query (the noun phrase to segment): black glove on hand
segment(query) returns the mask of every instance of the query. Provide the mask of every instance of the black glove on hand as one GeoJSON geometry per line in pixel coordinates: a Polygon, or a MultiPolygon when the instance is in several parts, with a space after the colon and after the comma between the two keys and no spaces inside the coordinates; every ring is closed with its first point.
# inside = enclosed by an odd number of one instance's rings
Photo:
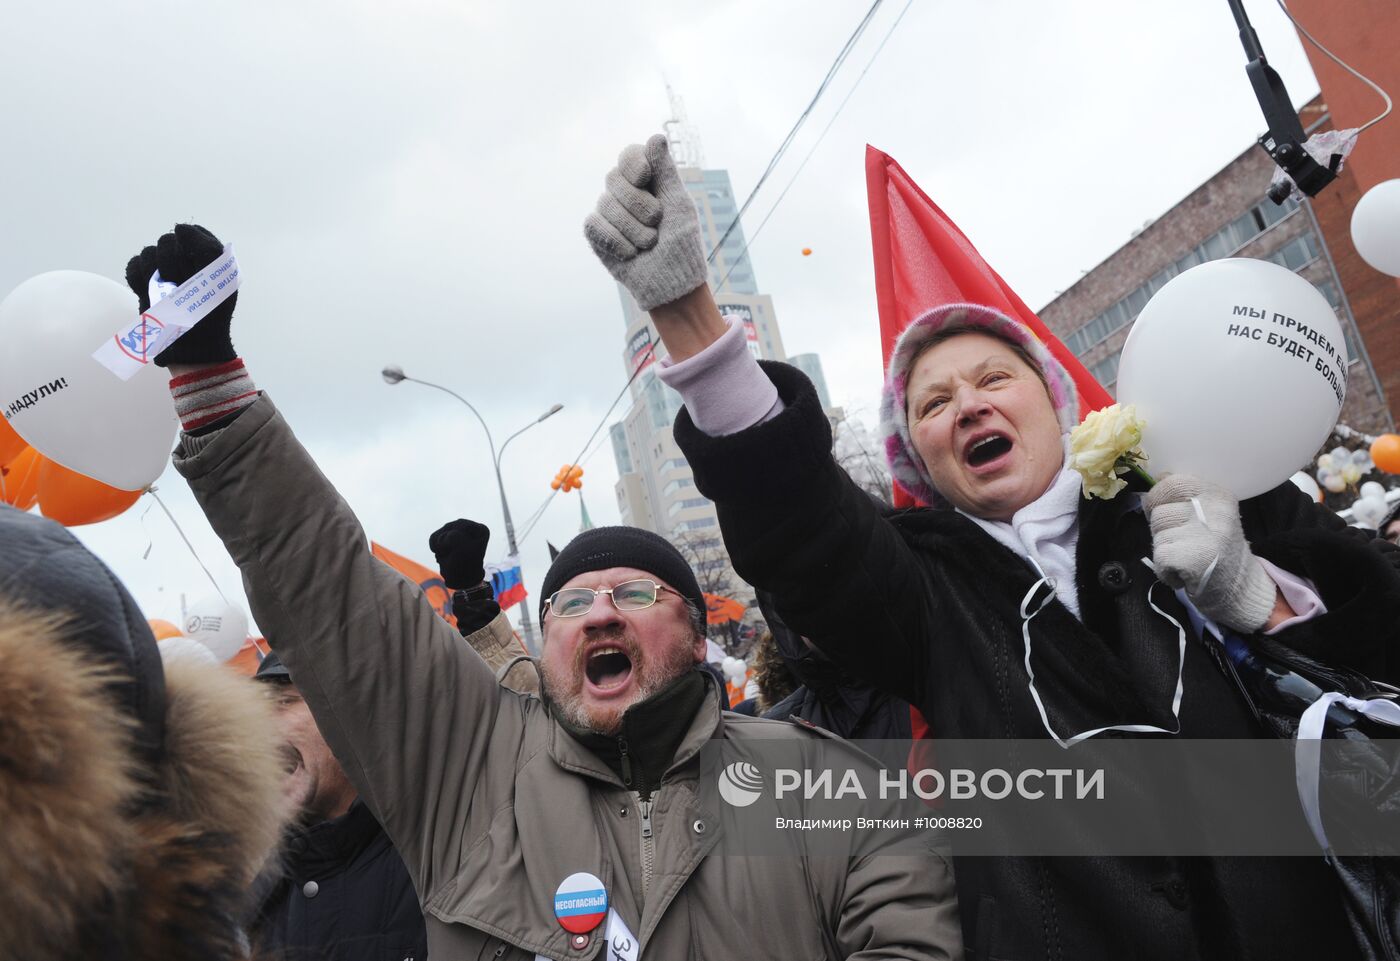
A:
{"type": "Polygon", "coordinates": [[[484,582],[484,559],[490,535],[487,526],[465,519],[458,519],[448,523],[433,533],[429,539],[429,546],[435,556],[446,586],[453,590],[472,588],[484,582]]]}
{"type": "MultiPolygon", "coordinates": [[[[145,248],[127,263],[125,280],[139,298],[140,310],[145,311],[150,307],[149,280],[158,269],[163,281],[180,284],[219,257],[225,245],[203,226],[178,223],[171,232],[160,237],[156,244],[145,248]]],[[[195,326],[153,359],[161,368],[176,364],[216,364],[234,360],[236,356],[230,337],[230,323],[238,295],[234,293],[195,326]]]]}
{"type": "Polygon", "coordinates": [[[469,597],[466,591],[458,590],[453,595],[451,600],[453,613],[457,623],[457,628],[463,637],[467,637],[486,626],[501,613],[500,607],[494,599],[488,596],[483,598],[473,599],[469,597]]]}

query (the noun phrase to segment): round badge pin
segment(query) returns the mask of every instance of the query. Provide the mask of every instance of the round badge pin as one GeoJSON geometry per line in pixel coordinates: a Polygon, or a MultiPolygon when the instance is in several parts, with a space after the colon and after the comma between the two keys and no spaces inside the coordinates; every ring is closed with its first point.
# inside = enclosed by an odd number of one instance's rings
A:
{"type": "Polygon", "coordinates": [[[589,932],[598,926],[607,915],[608,903],[607,893],[600,879],[591,873],[579,872],[569,876],[560,884],[554,896],[554,913],[560,925],[567,931],[577,934],[589,932]]]}

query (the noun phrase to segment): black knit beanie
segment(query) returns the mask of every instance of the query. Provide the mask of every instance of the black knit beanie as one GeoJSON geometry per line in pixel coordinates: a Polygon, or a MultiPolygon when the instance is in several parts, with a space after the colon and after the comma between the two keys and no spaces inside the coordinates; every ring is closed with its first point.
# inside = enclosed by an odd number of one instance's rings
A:
{"type": "Polygon", "coordinates": [[[550,597],[574,577],[584,573],[618,567],[629,567],[652,574],[694,603],[699,611],[704,612],[707,607],[700,586],[690,566],[675,547],[659,535],[639,528],[624,526],[608,526],[590,529],[579,534],[562,549],[547,572],[541,592],[539,616],[542,621],[550,597]]]}

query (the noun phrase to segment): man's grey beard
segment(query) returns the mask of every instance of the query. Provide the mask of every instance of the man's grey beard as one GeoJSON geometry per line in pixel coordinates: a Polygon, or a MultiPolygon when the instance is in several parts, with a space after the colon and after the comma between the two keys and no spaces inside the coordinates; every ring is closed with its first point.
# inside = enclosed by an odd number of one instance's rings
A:
{"type": "MultiPolygon", "coordinates": [[[[568,690],[571,679],[558,677],[541,662],[539,671],[542,695],[557,716],[568,725],[576,729],[607,736],[615,735],[620,729],[625,708],[616,711],[615,717],[607,723],[597,723],[589,715],[584,703],[582,683],[574,693],[560,696],[557,692],[568,690]]],[[[694,666],[688,638],[684,647],[678,641],[674,648],[674,658],[669,649],[664,658],[639,667],[635,644],[626,643],[637,677],[637,695],[626,707],[640,702],[656,694],[694,666]]]]}

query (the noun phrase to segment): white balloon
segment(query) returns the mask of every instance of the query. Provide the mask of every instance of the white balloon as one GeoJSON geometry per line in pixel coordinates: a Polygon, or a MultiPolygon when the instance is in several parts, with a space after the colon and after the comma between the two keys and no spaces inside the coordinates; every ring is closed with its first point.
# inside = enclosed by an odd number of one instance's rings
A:
{"type": "Polygon", "coordinates": [[[1331,454],[1335,464],[1339,467],[1348,461],[1352,452],[1347,448],[1343,446],[1338,446],[1332,450],[1331,454]]]}
{"type": "Polygon", "coordinates": [[[1317,481],[1304,471],[1299,471],[1290,476],[1291,481],[1314,501],[1320,501],[1323,497],[1317,481]]]}
{"type": "Polygon", "coordinates": [[[1331,453],[1324,453],[1318,457],[1316,462],[1319,472],[1332,470],[1334,467],[1334,460],[1331,453]]]}
{"type": "Polygon", "coordinates": [[[1375,528],[1386,514],[1387,506],[1384,499],[1360,498],[1352,506],[1352,515],[1355,520],[1368,527],[1375,528]]]}
{"type": "Polygon", "coordinates": [[[1346,482],[1342,477],[1336,474],[1330,474],[1322,480],[1322,485],[1328,491],[1334,493],[1339,493],[1347,488],[1346,482]]]}
{"type": "Polygon", "coordinates": [[[1340,474],[1343,481],[1347,484],[1353,484],[1357,482],[1363,474],[1362,470],[1354,464],[1348,464],[1341,469],[1340,474]]]}
{"type": "Polygon", "coordinates": [[[1385,487],[1377,481],[1369,481],[1361,485],[1359,492],[1362,499],[1378,499],[1384,502],[1386,491],[1385,487]]]}
{"type": "Polygon", "coordinates": [[[1118,376],[1120,403],[1134,404],[1145,425],[1142,446],[1149,459],[1145,469],[1157,478],[1172,473],[1192,474],[1225,486],[1241,499],[1258,495],[1284,481],[1315,452],[1334,427],[1344,395],[1347,364],[1340,326],[1326,298],[1310,283],[1282,266],[1263,261],[1231,258],[1199,265],[1173,278],[1145,305],[1124,346],[1118,376]]]}
{"type": "Polygon", "coordinates": [[[1354,208],[1351,224],[1352,238],[1357,251],[1368,264],[1380,272],[1400,278],[1400,178],[1378,183],[1365,193],[1354,208]]]}
{"type": "Polygon", "coordinates": [[[187,609],[183,626],[184,633],[207,647],[219,662],[226,661],[236,655],[248,639],[248,618],[237,608],[227,603],[216,594],[202,598],[187,609]]]}
{"type": "Polygon", "coordinates": [[[160,656],[164,665],[176,660],[218,665],[219,661],[206,645],[192,638],[184,636],[175,636],[157,641],[160,656]]]}
{"type": "Polygon", "coordinates": [[[1367,466],[1371,461],[1370,454],[1368,449],[1363,448],[1351,452],[1350,457],[1351,462],[1364,470],[1368,469],[1367,466]]]}
{"type": "Polygon", "coordinates": [[[0,363],[0,404],[13,428],[41,454],[73,470],[123,490],[143,490],[163,472],[173,446],[177,422],[168,387],[169,373],[151,364],[125,382],[91,357],[100,345],[138,315],[137,297],[125,286],[93,273],[65,270],[41,274],[22,283],[0,303],[0,363]]]}

